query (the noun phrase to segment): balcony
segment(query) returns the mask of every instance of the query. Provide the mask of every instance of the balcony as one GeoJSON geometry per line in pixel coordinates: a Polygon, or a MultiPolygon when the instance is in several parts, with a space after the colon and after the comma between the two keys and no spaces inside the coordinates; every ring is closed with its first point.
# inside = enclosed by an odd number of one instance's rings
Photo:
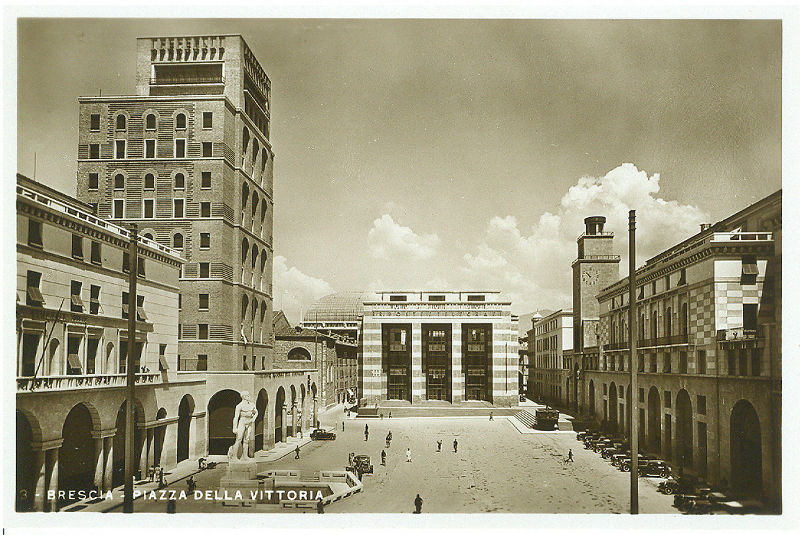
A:
{"type": "MultiPolygon", "coordinates": [[[[103,375],[66,375],[39,377],[17,377],[17,393],[66,391],[77,390],[85,390],[105,388],[120,388],[126,386],[126,374],[105,374],[103,375]]],[[[161,384],[161,373],[140,373],[135,375],[136,386],[161,384]]]]}
{"type": "Polygon", "coordinates": [[[745,348],[758,348],[761,340],[763,340],[763,336],[757,329],[745,329],[742,327],[727,329],[721,329],[717,331],[717,342],[719,347],[728,349],[745,348]]]}

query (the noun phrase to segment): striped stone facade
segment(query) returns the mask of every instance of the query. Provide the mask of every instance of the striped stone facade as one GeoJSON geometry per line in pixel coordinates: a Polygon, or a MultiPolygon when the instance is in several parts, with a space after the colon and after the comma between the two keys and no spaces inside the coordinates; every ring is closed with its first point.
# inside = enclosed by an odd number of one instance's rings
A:
{"type": "Polygon", "coordinates": [[[360,378],[362,397],[366,403],[374,403],[390,399],[406,399],[412,403],[432,399],[440,399],[454,403],[476,399],[480,399],[502,406],[516,405],[518,393],[517,358],[518,354],[517,318],[510,313],[510,302],[499,301],[499,292],[380,292],[381,301],[365,302],[362,326],[363,345],[360,378]],[[433,372],[434,352],[424,356],[425,346],[424,334],[431,330],[449,332],[449,337],[442,346],[450,348],[438,355],[439,362],[445,361],[449,382],[431,396],[431,378],[437,375],[433,372]],[[464,334],[470,335],[472,329],[478,329],[485,333],[485,338],[479,345],[485,356],[480,365],[464,365],[471,357],[464,350],[464,334]],[[390,372],[399,375],[398,370],[403,367],[396,364],[410,348],[407,390],[400,388],[400,398],[390,387],[390,372]],[[479,378],[480,366],[485,372],[485,393],[471,395],[467,388],[469,372],[479,378]],[[403,333],[401,338],[393,343],[385,337],[394,329],[403,333]],[[390,349],[399,350],[390,358],[390,349]],[[443,300],[430,300],[431,295],[443,300]],[[483,296],[484,301],[477,301],[478,296],[483,296]],[[403,296],[405,301],[394,301],[403,296]]]}

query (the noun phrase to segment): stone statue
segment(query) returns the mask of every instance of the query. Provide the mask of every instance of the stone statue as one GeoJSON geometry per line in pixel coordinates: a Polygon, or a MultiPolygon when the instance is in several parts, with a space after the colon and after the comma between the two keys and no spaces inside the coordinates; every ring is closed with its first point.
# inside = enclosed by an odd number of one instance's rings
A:
{"type": "Polygon", "coordinates": [[[243,391],[241,394],[242,401],[236,406],[232,426],[233,431],[236,435],[236,439],[228,454],[229,458],[234,457],[238,460],[254,457],[255,422],[257,415],[257,409],[248,391],[243,391]]]}

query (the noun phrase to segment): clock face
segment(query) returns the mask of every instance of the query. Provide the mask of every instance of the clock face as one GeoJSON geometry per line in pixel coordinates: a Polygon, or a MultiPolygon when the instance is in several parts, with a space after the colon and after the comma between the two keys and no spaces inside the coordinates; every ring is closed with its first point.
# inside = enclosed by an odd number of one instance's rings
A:
{"type": "Polygon", "coordinates": [[[585,284],[590,285],[595,285],[598,281],[598,273],[594,269],[590,268],[586,268],[586,270],[582,274],[582,280],[585,284]]]}

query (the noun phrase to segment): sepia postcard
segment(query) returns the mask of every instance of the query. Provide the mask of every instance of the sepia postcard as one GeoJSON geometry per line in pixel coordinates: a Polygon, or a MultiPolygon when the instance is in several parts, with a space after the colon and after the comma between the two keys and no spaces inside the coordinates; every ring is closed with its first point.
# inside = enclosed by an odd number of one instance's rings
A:
{"type": "Polygon", "coordinates": [[[557,526],[564,514],[586,528],[605,515],[638,515],[639,526],[668,525],[765,526],[786,514],[782,458],[782,91],[785,25],[780,12],[732,18],[712,10],[713,18],[450,17],[309,18],[274,16],[261,9],[257,17],[195,18],[29,14],[6,20],[15,30],[5,74],[15,76],[15,145],[7,143],[7,189],[15,173],[15,349],[14,432],[7,428],[6,525],[36,527],[126,522],[125,513],[160,513],[165,522],[209,527],[231,513],[244,524],[319,527],[391,522],[419,527],[451,518],[454,526],[529,525],[557,526]]]}

